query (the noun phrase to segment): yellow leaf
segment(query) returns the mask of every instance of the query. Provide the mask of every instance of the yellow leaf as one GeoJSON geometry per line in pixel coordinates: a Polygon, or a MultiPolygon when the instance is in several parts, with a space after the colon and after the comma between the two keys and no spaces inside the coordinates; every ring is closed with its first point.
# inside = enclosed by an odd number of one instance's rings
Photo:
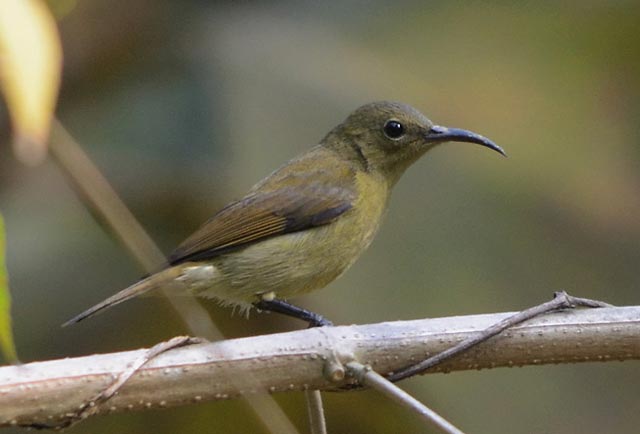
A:
{"type": "Polygon", "coordinates": [[[18,361],[12,334],[10,307],[10,297],[7,272],[5,264],[5,250],[4,221],[0,213],[0,349],[4,355],[5,360],[12,362],[18,361]]]}
{"type": "Polygon", "coordinates": [[[59,89],[62,59],[62,51],[56,23],[45,4],[40,0],[0,0],[0,86],[7,103],[14,131],[14,147],[17,158],[27,164],[35,164],[41,161],[46,154],[47,144],[51,122],[59,89]]]}

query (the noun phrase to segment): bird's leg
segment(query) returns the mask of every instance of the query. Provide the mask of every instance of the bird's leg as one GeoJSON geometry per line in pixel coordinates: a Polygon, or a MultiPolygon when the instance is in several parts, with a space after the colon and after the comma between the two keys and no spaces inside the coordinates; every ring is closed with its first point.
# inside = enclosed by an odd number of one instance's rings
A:
{"type": "Polygon", "coordinates": [[[291,304],[283,300],[274,298],[273,299],[263,298],[253,304],[258,310],[274,312],[282,314],[302,320],[308,323],[310,327],[332,326],[333,323],[320,315],[310,311],[291,304]]]}

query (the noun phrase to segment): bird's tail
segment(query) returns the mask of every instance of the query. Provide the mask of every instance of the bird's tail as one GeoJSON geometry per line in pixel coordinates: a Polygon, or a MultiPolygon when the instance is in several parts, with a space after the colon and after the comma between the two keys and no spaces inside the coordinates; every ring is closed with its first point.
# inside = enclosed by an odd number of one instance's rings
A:
{"type": "Polygon", "coordinates": [[[132,285],[79,314],[62,324],[62,328],[78,322],[86,318],[94,315],[108,308],[157,288],[174,280],[180,273],[179,267],[172,267],[152,275],[132,285]]]}

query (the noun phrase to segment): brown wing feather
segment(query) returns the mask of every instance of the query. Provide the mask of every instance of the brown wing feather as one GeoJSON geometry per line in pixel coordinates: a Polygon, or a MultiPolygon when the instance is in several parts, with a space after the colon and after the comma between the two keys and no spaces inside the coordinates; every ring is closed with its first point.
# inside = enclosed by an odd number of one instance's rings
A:
{"type": "Polygon", "coordinates": [[[170,263],[174,265],[182,262],[204,260],[273,236],[302,230],[312,227],[327,224],[351,208],[355,195],[352,174],[348,168],[334,166],[329,169],[318,170],[308,167],[303,161],[297,163],[301,170],[296,171],[296,162],[289,166],[289,170],[276,172],[265,182],[255,187],[246,197],[223,208],[175,250],[170,257],[170,263]],[[341,180],[346,186],[337,186],[337,180],[341,180]]]}

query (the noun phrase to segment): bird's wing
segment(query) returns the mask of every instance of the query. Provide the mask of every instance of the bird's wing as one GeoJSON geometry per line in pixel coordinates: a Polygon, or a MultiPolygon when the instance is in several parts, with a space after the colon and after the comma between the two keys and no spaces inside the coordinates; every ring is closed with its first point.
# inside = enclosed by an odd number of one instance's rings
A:
{"type": "Polygon", "coordinates": [[[279,175],[277,171],[272,177],[271,181],[255,188],[244,198],[228,205],[216,214],[178,247],[171,255],[169,261],[173,265],[189,261],[206,260],[222,254],[274,236],[303,230],[327,224],[351,208],[355,199],[354,184],[351,173],[344,173],[345,169],[335,167],[318,171],[313,170],[279,175]],[[336,179],[342,179],[347,187],[337,185],[336,179]]]}

